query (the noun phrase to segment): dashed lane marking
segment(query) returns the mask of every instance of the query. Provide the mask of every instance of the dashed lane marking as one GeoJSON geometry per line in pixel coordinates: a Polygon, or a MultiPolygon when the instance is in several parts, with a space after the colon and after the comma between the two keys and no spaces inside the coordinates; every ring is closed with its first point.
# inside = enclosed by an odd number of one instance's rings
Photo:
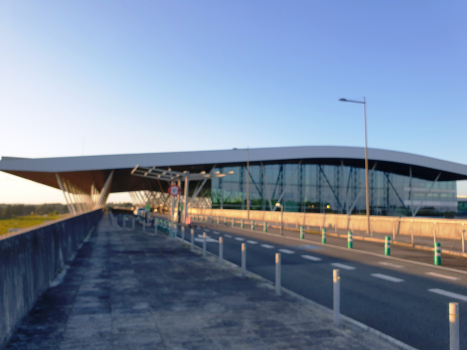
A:
{"type": "Polygon", "coordinates": [[[236,237],[235,240],[242,241],[246,240],[245,239],[240,237],[236,237]]]}
{"type": "Polygon", "coordinates": [[[225,237],[232,238],[232,236],[227,234],[226,233],[225,237]]]}
{"type": "Polygon", "coordinates": [[[324,248],[312,245],[297,245],[299,246],[294,246],[294,248],[305,250],[321,250],[324,248]]]}
{"type": "Polygon", "coordinates": [[[352,266],[344,264],[338,263],[331,263],[332,267],[333,266],[347,270],[355,270],[356,268],[352,266]]]}
{"type": "Polygon", "coordinates": [[[440,274],[433,272],[428,272],[425,274],[430,275],[436,277],[442,278],[450,280],[458,280],[459,278],[451,276],[440,274]]]}
{"type": "Polygon", "coordinates": [[[247,240],[246,242],[250,244],[257,244],[258,242],[251,240],[247,240]]]}
{"type": "Polygon", "coordinates": [[[219,234],[219,232],[215,231],[212,232],[215,234],[219,234]]]}
{"type": "Polygon", "coordinates": [[[398,278],[394,277],[383,274],[377,273],[373,273],[375,274],[371,274],[371,276],[385,280],[397,283],[403,282],[405,280],[398,278]]]}
{"type": "Polygon", "coordinates": [[[320,261],[323,259],[314,256],[306,255],[302,255],[301,257],[308,260],[316,261],[320,261]]]}
{"type": "Polygon", "coordinates": [[[467,296],[451,292],[440,289],[434,288],[436,289],[428,289],[428,291],[434,293],[442,295],[447,297],[456,299],[464,301],[467,301],[467,296]]]}
{"type": "Polygon", "coordinates": [[[280,252],[287,254],[294,254],[295,252],[290,250],[284,249],[279,249],[279,253],[280,252]]]}
{"type": "Polygon", "coordinates": [[[379,262],[379,264],[386,266],[397,268],[400,269],[398,268],[402,268],[404,267],[403,265],[399,265],[387,262],[379,262]]]}
{"type": "Polygon", "coordinates": [[[261,247],[269,249],[273,249],[275,247],[267,244],[261,244],[261,247]]]}

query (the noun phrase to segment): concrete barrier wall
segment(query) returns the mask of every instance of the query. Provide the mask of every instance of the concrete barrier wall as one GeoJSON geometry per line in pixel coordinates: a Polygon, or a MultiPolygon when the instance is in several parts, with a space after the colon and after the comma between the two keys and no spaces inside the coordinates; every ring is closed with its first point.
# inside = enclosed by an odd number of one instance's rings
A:
{"type": "MultiPolygon", "coordinates": [[[[412,228],[414,231],[414,235],[419,236],[433,237],[435,229],[438,238],[460,239],[463,230],[467,230],[467,220],[449,219],[439,219],[403,217],[370,216],[370,223],[375,233],[392,234],[394,228],[396,234],[405,235],[411,235],[412,228]]],[[[325,227],[329,229],[333,229],[337,226],[338,229],[357,231],[366,231],[367,225],[367,220],[366,216],[359,215],[325,214],[284,212],[283,216],[284,224],[296,226],[304,226],[325,227]]],[[[195,208],[190,210],[190,214],[243,219],[247,219],[247,210],[209,209],[199,209],[195,208]]],[[[260,211],[250,210],[250,220],[254,220],[258,222],[266,221],[271,223],[276,222],[280,222],[280,212],[260,211]]]]}
{"type": "Polygon", "coordinates": [[[67,218],[17,233],[4,236],[0,236],[0,348],[6,344],[17,324],[28,312],[33,306],[40,295],[48,288],[50,283],[74,253],[93,226],[97,225],[102,216],[102,209],[67,218]]]}

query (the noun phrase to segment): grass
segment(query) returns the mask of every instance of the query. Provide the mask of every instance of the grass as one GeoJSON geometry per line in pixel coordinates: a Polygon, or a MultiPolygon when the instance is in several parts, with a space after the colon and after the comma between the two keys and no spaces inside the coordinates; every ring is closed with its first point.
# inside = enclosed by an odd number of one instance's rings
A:
{"type": "Polygon", "coordinates": [[[43,224],[46,221],[56,220],[61,218],[65,215],[56,215],[50,214],[46,216],[37,215],[33,215],[18,217],[10,219],[0,219],[0,235],[8,233],[8,230],[14,228],[22,229],[25,228],[32,227],[43,224]]]}

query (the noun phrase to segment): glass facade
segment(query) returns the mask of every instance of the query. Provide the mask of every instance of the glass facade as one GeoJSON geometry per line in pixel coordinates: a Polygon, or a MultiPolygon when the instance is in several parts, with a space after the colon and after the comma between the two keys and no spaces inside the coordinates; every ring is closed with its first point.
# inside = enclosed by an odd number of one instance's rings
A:
{"type": "MultiPolygon", "coordinates": [[[[225,173],[233,170],[234,174],[212,180],[210,191],[204,195],[211,198],[212,208],[233,209],[246,209],[247,176],[249,176],[250,210],[271,210],[278,200],[284,205],[284,210],[291,212],[329,212],[349,214],[364,213],[366,205],[365,195],[365,170],[349,166],[291,163],[277,163],[279,164],[250,165],[250,175],[247,174],[246,166],[220,167],[214,170],[225,173]]],[[[372,215],[411,215],[415,212],[419,215],[435,215],[439,213],[457,212],[457,194],[456,181],[442,181],[436,182],[370,169],[369,174],[370,196],[370,210],[372,215]]]]}

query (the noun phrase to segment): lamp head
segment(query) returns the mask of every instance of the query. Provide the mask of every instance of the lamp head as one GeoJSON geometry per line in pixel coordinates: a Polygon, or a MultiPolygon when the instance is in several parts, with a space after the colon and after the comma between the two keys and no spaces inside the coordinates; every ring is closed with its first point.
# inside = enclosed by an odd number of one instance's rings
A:
{"type": "Polygon", "coordinates": [[[347,102],[347,99],[343,98],[340,98],[339,101],[343,102],[347,102]]]}
{"type": "Polygon", "coordinates": [[[276,207],[280,207],[281,205],[278,201],[275,205],[276,207]]]}

